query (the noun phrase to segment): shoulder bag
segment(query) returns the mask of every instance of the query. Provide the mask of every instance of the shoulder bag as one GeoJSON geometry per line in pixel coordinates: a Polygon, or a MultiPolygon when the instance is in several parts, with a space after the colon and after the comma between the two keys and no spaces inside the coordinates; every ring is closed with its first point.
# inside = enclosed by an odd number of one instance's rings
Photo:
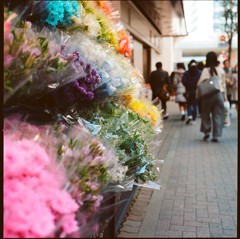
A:
{"type": "Polygon", "coordinates": [[[170,93],[168,89],[168,85],[165,83],[164,83],[159,96],[160,99],[165,101],[169,101],[170,99],[170,93]]]}
{"type": "Polygon", "coordinates": [[[199,98],[203,97],[220,92],[220,90],[218,76],[211,76],[210,78],[205,80],[198,85],[197,88],[198,92],[198,96],[199,98]]]}

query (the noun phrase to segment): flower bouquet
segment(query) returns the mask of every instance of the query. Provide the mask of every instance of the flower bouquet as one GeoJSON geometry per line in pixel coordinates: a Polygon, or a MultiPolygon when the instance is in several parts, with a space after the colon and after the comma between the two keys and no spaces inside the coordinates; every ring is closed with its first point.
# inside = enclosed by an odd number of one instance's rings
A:
{"type": "MultiPolygon", "coordinates": [[[[80,236],[84,236],[97,232],[99,222],[97,217],[94,216],[101,207],[101,211],[106,210],[100,206],[103,200],[103,195],[106,190],[109,183],[121,182],[125,176],[127,168],[120,165],[112,151],[107,148],[97,139],[91,136],[87,130],[79,126],[68,127],[63,124],[59,124],[52,127],[51,125],[35,126],[25,122],[20,122],[20,116],[13,116],[5,119],[5,125],[4,129],[5,135],[4,167],[6,175],[11,176],[12,171],[19,171],[19,174],[25,174],[21,178],[24,187],[32,186],[34,191],[37,183],[46,182],[51,179],[54,180],[49,185],[49,190],[46,184],[43,189],[50,193],[51,187],[59,187],[69,194],[77,204],[76,219],[75,224],[71,224],[73,228],[78,228],[77,231],[80,236]],[[17,157],[17,152],[13,151],[13,146],[17,147],[19,143],[18,152],[24,151],[22,157],[17,157]],[[44,169],[56,174],[54,179],[52,175],[48,176],[49,173],[45,173],[44,169]],[[11,158],[15,163],[13,167],[9,167],[11,158]],[[37,147],[38,151],[30,152],[37,147]],[[38,159],[35,153],[39,153],[38,159]],[[51,142],[51,147],[49,147],[49,142],[51,142]],[[45,160],[43,163],[40,159],[45,160]],[[32,164],[31,168],[28,164],[32,164]],[[23,155],[28,154],[28,157],[23,155]]],[[[59,227],[50,232],[55,234],[57,230],[63,236],[71,234],[70,225],[68,230],[64,231],[64,224],[61,232],[59,223],[59,227]]],[[[9,204],[6,210],[12,211],[16,206],[9,204]]],[[[4,185],[7,196],[8,184],[4,185]]],[[[45,236],[50,235],[49,231],[43,232],[45,236]]],[[[67,209],[61,209],[67,211],[69,207],[63,205],[61,206],[67,209]]],[[[16,234],[25,238],[27,234],[16,234]]],[[[40,197],[46,191],[41,192],[39,188],[40,197]]],[[[8,182],[8,178],[4,176],[4,181],[8,182]]],[[[5,219],[7,225],[9,219],[7,216],[5,219]]],[[[23,210],[22,214],[24,217],[25,213],[23,210]]],[[[44,205],[40,204],[39,209],[44,205]]],[[[56,200],[53,196],[52,201],[56,200]]],[[[9,202],[7,197],[6,202],[9,202]]],[[[44,221],[41,225],[44,226],[44,221]]]]}
{"type": "MultiPolygon", "coordinates": [[[[47,151],[37,140],[36,134],[34,140],[23,137],[20,128],[11,129],[12,122],[8,122],[6,126],[6,130],[4,134],[4,238],[26,238],[59,237],[63,237],[78,232],[79,228],[76,219],[76,213],[79,207],[75,200],[72,197],[64,188],[66,181],[66,176],[65,171],[47,151]]],[[[32,130],[36,132],[37,129],[32,130]]]]}
{"type": "MultiPolygon", "coordinates": [[[[133,180],[139,181],[156,180],[156,175],[152,171],[154,163],[154,159],[151,155],[148,149],[147,142],[149,142],[156,136],[150,122],[142,118],[137,114],[128,110],[124,107],[112,102],[107,102],[96,106],[92,106],[91,110],[79,110],[77,115],[84,115],[85,120],[90,121],[89,129],[91,130],[93,125],[99,126],[98,136],[113,145],[119,158],[121,164],[128,167],[128,170],[126,176],[126,180],[130,181],[133,180]]],[[[77,118],[76,113],[73,117],[77,118]]],[[[85,127],[88,127],[87,123],[85,127]]]]}

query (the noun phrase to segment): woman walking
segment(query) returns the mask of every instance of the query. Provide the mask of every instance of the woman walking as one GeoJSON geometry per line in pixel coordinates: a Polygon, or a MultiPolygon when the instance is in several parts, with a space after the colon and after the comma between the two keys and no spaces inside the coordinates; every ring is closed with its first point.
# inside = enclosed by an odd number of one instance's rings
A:
{"type": "Polygon", "coordinates": [[[206,62],[205,67],[202,72],[199,80],[197,85],[201,84],[205,79],[208,79],[215,75],[218,79],[220,90],[221,91],[213,94],[201,97],[201,126],[200,131],[204,133],[203,141],[207,141],[210,136],[212,130],[212,142],[218,142],[218,138],[222,136],[222,131],[224,124],[224,103],[227,99],[226,90],[225,77],[225,73],[223,69],[219,65],[218,67],[217,54],[212,51],[207,53],[206,58],[206,62]]]}
{"type": "Polygon", "coordinates": [[[185,71],[185,67],[183,63],[177,63],[177,69],[174,73],[173,84],[175,91],[175,102],[179,104],[179,108],[181,115],[181,120],[183,121],[185,120],[186,104],[186,99],[184,95],[186,91],[185,88],[185,87],[182,83],[182,78],[185,71]]]}

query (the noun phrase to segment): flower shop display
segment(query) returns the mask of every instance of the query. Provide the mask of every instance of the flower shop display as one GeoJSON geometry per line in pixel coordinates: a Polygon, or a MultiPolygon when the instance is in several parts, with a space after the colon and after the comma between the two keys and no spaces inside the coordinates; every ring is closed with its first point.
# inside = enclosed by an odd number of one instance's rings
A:
{"type": "Polygon", "coordinates": [[[101,207],[109,192],[125,191],[131,190],[134,184],[147,186],[148,182],[154,182],[158,177],[154,168],[158,161],[149,148],[156,134],[161,131],[161,115],[157,107],[146,100],[140,99],[138,94],[143,78],[130,62],[132,46],[132,39],[119,21],[119,14],[111,9],[111,4],[106,1],[63,1],[30,1],[25,9],[6,4],[4,11],[4,159],[4,237],[26,238],[31,237],[90,237],[99,231],[99,214],[115,206],[101,207]]]}
{"type": "MultiPolygon", "coordinates": [[[[61,235],[69,235],[73,232],[77,235],[82,237],[89,236],[90,233],[96,232],[99,223],[93,215],[98,210],[103,199],[102,195],[107,189],[107,184],[111,179],[111,182],[122,182],[127,168],[118,163],[115,156],[108,145],[108,149],[97,139],[91,136],[89,132],[79,126],[70,128],[63,124],[53,126],[49,125],[36,126],[25,122],[20,121],[20,116],[18,115],[11,118],[6,117],[4,126],[5,132],[4,137],[4,176],[4,182],[11,181],[15,176],[14,172],[16,171],[16,182],[20,181],[24,187],[31,187],[31,190],[36,190],[39,195],[35,195],[35,200],[41,201],[45,192],[49,193],[53,190],[60,189],[64,192],[63,197],[67,192],[75,206],[74,215],[67,217],[75,221],[71,223],[66,220],[66,225],[69,224],[69,228],[65,231],[65,221],[55,219],[58,225],[52,226],[50,232],[43,229],[43,234],[30,234],[30,232],[15,231],[17,237],[28,237],[31,235],[34,237],[44,237],[52,235],[58,235],[61,231],[61,235]],[[45,173],[44,170],[50,171],[51,174],[45,173]],[[43,186],[44,191],[41,191],[43,186]],[[71,232],[71,225],[73,228],[71,232]]],[[[6,204],[4,207],[7,222],[10,218],[14,213],[10,203],[10,199],[6,197],[6,204]]],[[[57,200],[68,215],[68,204],[65,209],[64,203],[69,203],[71,202],[59,201],[58,197],[50,194],[52,201],[57,200]]],[[[6,224],[10,230],[5,232],[7,237],[14,232],[13,226],[6,224]]],[[[32,223],[29,227],[28,231],[33,223],[37,224],[37,217],[31,217],[32,223]]],[[[19,208],[18,210],[23,216],[26,212],[19,208]]],[[[7,195],[8,186],[7,182],[4,186],[7,195]]],[[[17,195],[16,201],[22,201],[17,195]]],[[[51,211],[54,215],[58,212],[51,211]]],[[[46,200],[45,204],[49,204],[46,200]]],[[[22,203],[24,207],[25,202],[22,203]]],[[[13,216],[13,220],[16,220],[13,216]]]]}
{"type": "Polygon", "coordinates": [[[37,238],[69,235],[79,230],[78,224],[75,218],[75,214],[79,207],[75,200],[71,196],[68,192],[63,189],[65,176],[64,174],[43,147],[33,140],[25,139],[17,139],[16,135],[4,134],[4,237],[25,238],[33,237],[37,238]]]}

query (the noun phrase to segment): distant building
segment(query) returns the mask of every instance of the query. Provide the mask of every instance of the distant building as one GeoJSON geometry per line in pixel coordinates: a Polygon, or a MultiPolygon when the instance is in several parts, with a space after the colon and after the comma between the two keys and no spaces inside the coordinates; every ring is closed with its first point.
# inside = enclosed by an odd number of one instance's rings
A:
{"type": "MultiPolygon", "coordinates": [[[[183,61],[187,64],[190,60],[194,58],[198,61],[204,61],[206,53],[212,50],[216,52],[219,56],[220,63],[225,59],[228,45],[226,35],[224,31],[224,27],[225,21],[223,14],[224,8],[223,10],[222,1],[183,1],[184,5],[184,9],[188,32],[188,36],[184,38],[178,40],[176,44],[176,53],[175,57],[176,61],[183,61]]],[[[237,60],[237,35],[233,38],[232,51],[232,65],[236,64],[237,60]]]]}

